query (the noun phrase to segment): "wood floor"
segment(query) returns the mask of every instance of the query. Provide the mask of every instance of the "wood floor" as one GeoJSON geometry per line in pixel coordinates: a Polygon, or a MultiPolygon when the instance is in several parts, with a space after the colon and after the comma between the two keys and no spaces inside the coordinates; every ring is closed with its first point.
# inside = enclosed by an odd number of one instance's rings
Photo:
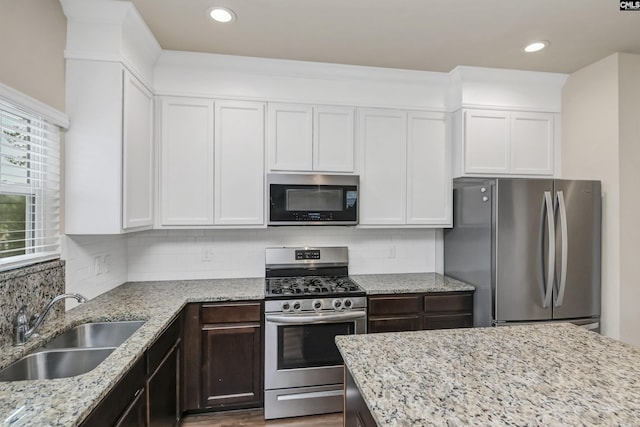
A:
{"type": "Polygon", "coordinates": [[[265,421],[263,417],[263,411],[259,409],[253,410],[236,411],[212,414],[192,415],[184,418],[180,427],[343,427],[343,415],[341,413],[273,420],[265,421]]]}

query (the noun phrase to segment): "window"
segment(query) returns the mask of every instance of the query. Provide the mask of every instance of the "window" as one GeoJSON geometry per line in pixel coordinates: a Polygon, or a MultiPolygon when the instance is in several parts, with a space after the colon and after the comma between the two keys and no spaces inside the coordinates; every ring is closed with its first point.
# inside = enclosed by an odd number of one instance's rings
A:
{"type": "Polygon", "coordinates": [[[4,99],[0,98],[0,270],[40,260],[59,256],[60,250],[59,223],[60,199],[60,160],[59,127],[41,116],[4,99]]]}

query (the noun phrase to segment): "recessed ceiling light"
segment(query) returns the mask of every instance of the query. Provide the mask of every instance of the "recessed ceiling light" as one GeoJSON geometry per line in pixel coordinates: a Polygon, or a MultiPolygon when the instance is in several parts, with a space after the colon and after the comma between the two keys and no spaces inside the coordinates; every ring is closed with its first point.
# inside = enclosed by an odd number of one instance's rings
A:
{"type": "Polygon", "coordinates": [[[209,9],[208,13],[212,19],[218,22],[224,23],[228,23],[234,21],[236,17],[235,13],[230,9],[222,7],[214,7],[209,9]]]}
{"type": "Polygon", "coordinates": [[[538,41],[528,44],[524,49],[524,51],[530,53],[539,51],[549,46],[549,42],[545,41],[538,41]]]}

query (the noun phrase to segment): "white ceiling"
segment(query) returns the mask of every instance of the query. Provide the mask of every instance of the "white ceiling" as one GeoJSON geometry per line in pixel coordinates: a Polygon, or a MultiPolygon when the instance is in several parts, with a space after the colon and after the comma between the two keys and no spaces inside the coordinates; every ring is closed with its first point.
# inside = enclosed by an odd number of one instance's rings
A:
{"type": "Polygon", "coordinates": [[[619,0],[132,0],[159,42],[164,49],[383,67],[447,72],[459,65],[491,67],[570,73],[616,52],[640,53],[640,11],[619,11],[619,0]],[[214,23],[205,12],[213,5],[228,7],[237,13],[237,20],[229,24],[214,23]],[[541,53],[525,54],[521,48],[529,42],[537,39],[548,40],[552,45],[541,53]]]}

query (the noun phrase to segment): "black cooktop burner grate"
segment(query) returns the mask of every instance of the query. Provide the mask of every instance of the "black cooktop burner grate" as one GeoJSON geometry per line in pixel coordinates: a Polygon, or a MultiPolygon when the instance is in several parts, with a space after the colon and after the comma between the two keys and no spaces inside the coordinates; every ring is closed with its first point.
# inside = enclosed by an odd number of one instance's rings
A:
{"type": "Polygon", "coordinates": [[[358,284],[354,282],[347,276],[296,276],[294,277],[271,277],[266,279],[266,286],[267,296],[290,296],[294,297],[299,296],[318,296],[341,295],[363,295],[365,292],[358,284]]]}

